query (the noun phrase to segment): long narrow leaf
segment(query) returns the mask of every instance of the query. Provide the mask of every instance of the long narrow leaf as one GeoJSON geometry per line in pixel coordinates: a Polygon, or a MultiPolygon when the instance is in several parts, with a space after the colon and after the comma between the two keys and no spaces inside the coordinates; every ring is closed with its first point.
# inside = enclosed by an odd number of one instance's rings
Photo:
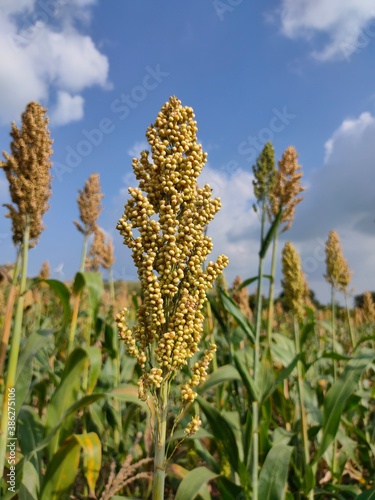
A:
{"type": "Polygon", "coordinates": [[[237,444],[234,432],[231,425],[228,421],[216,408],[212,406],[199,396],[198,395],[197,400],[207,419],[214,435],[220,436],[220,441],[222,445],[222,450],[219,450],[226,455],[234,471],[238,471],[239,455],[237,444]]]}
{"type": "Polygon", "coordinates": [[[373,360],[375,357],[375,352],[366,350],[362,353],[348,362],[340,379],[332,386],[328,392],[324,402],[323,413],[323,435],[320,447],[314,461],[315,464],[326,450],[335,437],[340,423],[341,417],[345,407],[346,402],[358,386],[358,382],[362,373],[373,360]]]}
{"type": "Polygon", "coordinates": [[[219,476],[205,467],[198,467],[189,472],[184,478],[181,482],[176,493],[175,500],[194,500],[198,494],[201,487],[205,484],[219,476]]]}
{"type": "Polygon", "coordinates": [[[262,259],[264,258],[266,254],[270,244],[278,228],[281,218],[283,214],[283,208],[280,208],[279,212],[278,213],[270,227],[262,243],[262,246],[259,253],[260,258],[262,259]]]}
{"type": "Polygon", "coordinates": [[[267,455],[260,474],[259,481],[259,499],[266,500],[283,500],[285,496],[285,486],[288,474],[289,464],[291,455],[293,448],[279,443],[271,448],[267,455]]]}
{"type": "Polygon", "coordinates": [[[231,314],[248,338],[253,344],[255,340],[254,330],[248,319],[242,312],[238,305],[220,288],[220,294],[223,305],[229,314],[231,314]]]}

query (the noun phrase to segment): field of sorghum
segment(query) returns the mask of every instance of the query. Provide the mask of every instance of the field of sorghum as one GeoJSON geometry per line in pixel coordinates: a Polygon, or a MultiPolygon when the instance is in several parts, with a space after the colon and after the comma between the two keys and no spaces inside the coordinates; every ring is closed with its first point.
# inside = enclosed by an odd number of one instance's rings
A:
{"type": "Polygon", "coordinates": [[[336,306],[336,294],[347,294],[351,274],[335,230],[327,235],[325,279],[333,294],[330,307],[321,307],[310,293],[296,248],[288,241],[282,251],[283,293],[276,299],[273,286],[277,263],[277,244],[280,233],[290,228],[302,197],[302,174],[296,150],[289,146],[275,166],[273,145],[267,142],[254,167],[254,192],[260,220],[259,268],[228,287],[222,270],[229,264],[226,256],[220,255],[216,262],[205,262],[213,247],[208,225],[220,208],[220,200],[212,197],[210,187],[196,184],[207,157],[196,140],[197,129],[193,111],[173,96],[162,108],[146,135],[151,150],[132,162],[139,186],[129,188],[129,199],[116,227],[132,252],[139,283],[114,282],[111,271],[114,260],[112,243],[98,226],[102,197],[99,175],[92,173],[78,197],[79,221],[74,223],[84,239],[80,268],[71,283],[50,279],[47,261],[36,278],[27,277],[28,250],[36,245],[43,229],[43,219],[51,194],[50,159],[52,152],[46,112],[38,103],[30,103],[22,117],[22,126],[11,125],[11,151],[1,165],[8,179],[12,205],[7,205],[16,251],[15,263],[0,267],[0,373],[1,407],[0,440],[1,498],[52,500],[93,498],[102,499],[224,499],[375,498],[375,391],[374,380],[375,344],[375,307],[371,293],[364,294],[360,306],[353,309],[336,306]],[[272,252],[272,269],[264,269],[266,253],[272,252]]]}

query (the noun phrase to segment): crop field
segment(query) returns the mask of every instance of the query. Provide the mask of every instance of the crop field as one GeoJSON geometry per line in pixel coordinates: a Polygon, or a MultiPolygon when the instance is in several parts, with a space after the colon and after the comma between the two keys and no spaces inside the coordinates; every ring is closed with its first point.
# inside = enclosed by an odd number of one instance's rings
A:
{"type": "Polygon", "coordinates": [[[130,186],[126,207],[119,207],[117,230],[125,246],[131,250],[139,281],[127,282],[113,278],[114,245],[98,224],[103,196],[99,175],[93,172],[79,191],[75,227],[82,235],[81,263],[71,280],[50,279],[49,255],[36,278],[28,274],[29,255],[44,231],[43,216],[54,201],[51,186],[52,144],[46,111],[38,102],[30,102],[22,116],[22,126],[12,125],[10,147],[0,165],[6,176],[12,203],[5,206],[15,246],[15,261],[0,266],[0,398],[1,408],[0,437],[1,499],[33,500],[98,499],[208,500],[213,499],[375,499],[375,295],[365,289],[352,307],[348,299],[352,273],[345,258],[336,230],[320,236],[325,239],[326,274],[321,278],[332,293],[330,304],[323,306],[316,299],[303,272],[299,254],[290,240],[278,251],[280,235],[288,231],[303,200],[304,183],[296,149],[291,145],[277,160],[272,143],[267,141],[253,166],[255,206],[259,219],[259,266],[228,284],[224,275],[230,263],[225,255],[209,260],[216,241],[210,238],[210,223],[222,206],[208,185],[200,185],[199,176],[208,158],[196,138],[197,128],[193,109],[171,96],[145,133],[149,148],[132,161],[138,185],[130,186]],[[282,294],[275,295],[275,277],[278,268],[282,273],[282,294]]]}

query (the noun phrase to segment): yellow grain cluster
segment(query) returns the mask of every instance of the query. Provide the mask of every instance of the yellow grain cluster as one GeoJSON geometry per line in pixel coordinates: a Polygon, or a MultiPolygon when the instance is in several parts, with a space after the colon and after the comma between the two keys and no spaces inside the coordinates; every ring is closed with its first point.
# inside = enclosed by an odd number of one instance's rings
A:
{"type": "Polygon", "coordinates": [[[328,239],[326,243],[326,273],[324,276],[327,282],[340,292],[345,292],[350,282],[352,273],[345,258],[344,258],[339,237],[336,231],[332,230],[329,233],[328,239]]]}
{"type": "MultiPolygon", "coordinates": [[[[148,128],[146,135],[151,148],[151,159],[147,151],[142,152],[140,159],[133,159],[133,167],[139,183],[139,188],[129,188],[130,198],[117,225],[126,245],[131,249],[141,285],[144,300],[138,311],[136,326],[131,331],[127,325],[127,310],[116,316],[121,338],[126,342],[129,355],[136,356],[144,374],[139,382],[140,396],[144,399],[149,388],[159,387],[162,381],[182,368],[198,351],[202,333],[203,314],[201,310],[206,298],[206,291],[228,263],[227,257],[221,254],[215,262],[209,262],[203,271],[202,264],[213,247],[211,239],[205,235],[205,229],[220,207],[220,199],[211,197],[211,189],[208,184],[201,188],[197,187],[197,179],[206,161],[206,156],[196,139],[197,127],[192,108],[182,106],[177,97],[171,97],[160,111],[154,124],[148,128]]],[[[203,359],[194,365],[192,380],[183,387],[183,399],[190,402],[196,397],[191,388],[204,379],[207,367],[216,346],[212,345],[205,353],[203,359]]]]}
{"type": "Polygon", "coordinates": [[[284,289],[286,305],[289,307],[293,314],[300,318],[304,315],[304,307],[308,301],[309,292],[305,276],[302,270],[300,257],[294,246],[289,242],[287,242],[282,252],[282,267],[283,277],[282,284],[284,289]]]}

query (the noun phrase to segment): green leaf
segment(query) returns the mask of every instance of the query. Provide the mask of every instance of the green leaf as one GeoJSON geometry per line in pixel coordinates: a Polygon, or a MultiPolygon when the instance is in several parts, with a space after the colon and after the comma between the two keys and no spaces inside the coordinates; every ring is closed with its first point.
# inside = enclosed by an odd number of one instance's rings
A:
{"type": "MultiPolygon", "coordinates": [[[[35,411],[35,409],[29,406],[23,406],[19,414],[18,423],[18,434],[20,441],[22,454],[25,456],[32,452],[42,440],[44,436],[44,427],[38,415],[35,411]]],[[[33,457],[31,460],[37,473],[41,475],[42,464],[41,463],[41,457],[33,457]]]]}
{"type": "Polygon", "coordinates": [[[293,448],[282,444],[277,444],[271,448],[267,455],[259,476],[259,498],[263,500],[283,500],[285,496],[285,486],[287,479],[290,459],[293,448]]]}
{"type": "Polygon", "coordinates": [[[231,425],[228,421],[216,408],[212,406],[199,396],[198,395],[197,400],[207,419],[214,435],[216,436],[220,436],[220,442],[222,446],[220,451],[226,455],[234,471],[238,471],[239,455],[235,434],[231,425]]]}
{"type": "Polygon", "coordinates": [[[236,321],[245,334],[252,343],[254,343],[255,338],[254,334],[254,330],[248,319],[242,312],[238,305],[221,289],[219,289],[220,294],[223,305],[226,310],[236,321]]]}
{"type": "Polygon", "coordinates": [[[24,464],[23,473],[23,477],[22,482],[20,486],[19,493],[19,500],[37,500],[39,491],[39,477],[38,473],[32,463],[27,460],[24,464]]]}
{"type": "Polygon", "coordinates": [[[208,376],[206,380],[202,386],[198,387],[198,393],[202,394],[216,386],[221,384],[232,380],[236,380],[241,381],[241,377],[236,368],[231,365],[226,365],[219,368],[214,372],[208,376]]]}
{"type": "Polygon", "coordinates": [[[49,337],[52,339],[53,330],[47,330],[45,331],[39,331],[33,332],[27,340],[20,353],[16,372],[15,385],[17,397],[16,398],[16,415],[17,415],[27,396],[32,380],[32,361],[36,354],[48,344],[49,337]]]}
{"type": "Polygon", "coordinates": [[[137,405],[142,407],[143,409],[147,409],[147,405],[143,401],[139,399],[138,394],[138,389],[136,386],[129,384],[119,386],[108,393],[106,393],[108,397],[112,397],[124,402],[137,404],[137,405]]]}
{"type": "Polygon", "coordinates": [[[75,434],[75,438],[82,447],[84,454],[84,464],[83,471],[89,487],[89,493],[91,497],[95,497],[95,487],[99,476],[102,458],[102,450],[101,443],[98,436],[95,433],[91,432],[90,433],[79,435],[75,434]]]}
{"type": "Polygon", "coordinates": [[[87,347],[84,347],[90,361],[89,379],[88,384],[87,390],[87,394],[91,394],[95,387],[97,383],[102,367],[102,356],[101,349],[96,346],[91,346],[87,347]]]}
{"type": "Polygon", "coordinates": [[[244,350],[235,353],[234,358],[234,362],[239,373],[241,377],[242,381],[248,392],[249,396],[253,397],[250,399],[249,404],[253,400],[259,400],[260,393],[259,392],[259,387],[256,386],[254,380],[250,375],[250,368],[252,365],[252,360],[249,359],[249,353],[244,350]]]}
{"type": "MultiPolygon", "coordinates": [[[[81,378],[87,357],[85,349],[77,348],[69,356],[64,370],[62,375],[60,384],[53,395],[47,409],[46,424],[46,434],[48,434],[57,424],[64,413],[73,403],[77,401],[79,392],[81,388],[81,378]]],[[[72,417],[66,419],[51,441],[49,448],[50,457],[58,449],[60,442],[66,438],[71,432],[72,422],[72,417]]]]}
{"type": "Polygon", "coordinates": [[[262,246],[259,253],[259,257],[262,259],[264,258],[266,254],[270,244],[271,243],[273,238],[276,233],[278,227],[283,214],[283,208],[281,207],[277,215],[271,225],[262,243],[262,246]]]}
{"type": "Polygon", "coordinates": [[[357,499],[358,500],[375,500],[375,487],[372,488],[362,493],[356,497],[357,499]]]}
{"type": "Polygon", "coordinates": [[[194,500],[198,494],[201,487],[206,484],[210,481],[219,476],[211,471],[205,467],[198,467],[189,472],[184,478],[181,482],[178,488],[176,493],[175,500],[194,500]]]}
{"type": "Polygon", "coordinates": [[[73,435],[71,438],[67,439],[58,451],[54,454],[52,459],[47,468],[43,483],[40,500],[60,500],[63,498],[69,498],[69,493],[78,472],[80,457],[81,446],[75,437],[73,435]]]}
{"type": "Polygon", "coordinates": [[[325,399],[323,409],[323,432],[322,439],[319,450],[314,459],[315,464],[326,450],[335,437],[340,423],[341,417],[345,407],[346,402],[358,386],[358,382],[362,373],[375,358],[375,351],[366,350],[348,362],[340,379],[335,382],[329,390],[325,399]]]}
{"type": "Polygon", "coordinates": [[[71,314],[70,297],[71,295],[69,290],[65,284],[62,281],[51,279],[43,281],[53,290],[60,300],[63,308],[63,324],[69,324],[71,318],[71,314]]]}
{"type": "Polygon", "coordinates": [[[76,273],[81,274],[86,287],[88,292],[89,303],[90,309],[90,314],[92,318],[96,317],[102,298],[104,288],[103,283],[102,274],[98,272],[86,272],[82,273],[76,273]]]}

